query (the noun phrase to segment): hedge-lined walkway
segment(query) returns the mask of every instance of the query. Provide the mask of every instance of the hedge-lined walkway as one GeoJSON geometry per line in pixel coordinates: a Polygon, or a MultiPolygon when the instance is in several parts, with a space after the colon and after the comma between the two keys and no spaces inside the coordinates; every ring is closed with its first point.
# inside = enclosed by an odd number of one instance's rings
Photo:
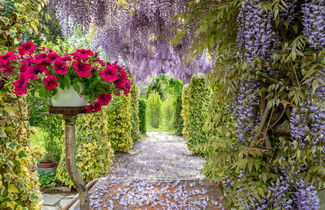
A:
{"type": "Polygon", "coordinates": [[[148,132],[145,140],[135,145],[129,154],[118,154],[114,162],[110,175],[106,177],[101,178],[91,190],[91,205],[92,209],[223,209],[220,194],[216,191],[216,187],[212,185],[200,174],[200,170],[203,168],[204,160],[197,156],[193,156],[187,147],[184,139],[180,137],[169,135],[165,133],[152,132],[148,132]]]}

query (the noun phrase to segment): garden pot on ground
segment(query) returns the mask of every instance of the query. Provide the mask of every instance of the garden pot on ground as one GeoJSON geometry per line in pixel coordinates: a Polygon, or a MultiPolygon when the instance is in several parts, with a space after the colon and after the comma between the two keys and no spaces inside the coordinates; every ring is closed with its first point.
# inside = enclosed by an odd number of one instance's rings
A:
{"type": "Polygon", "coordinates": [[[37,170],[39,174],[48,174],[56,171],[57,165],[57,163],[53,162],[39,162],[37,165],[37,170]]]}
{"type": "MultiPolygon", "coordinates": [[[[72,87],[63,89],[59,87],[56,89],[58,90],[56,95],[51,98],[51,102],[52,106],[57,107],[79,107],[86,106],[87,104],[87,102],[83,96],[81,95],[71,86],[72,87]]],[[[84,86],[80,84],[79,86],[82,91],[84,87],[84,86]]]]}

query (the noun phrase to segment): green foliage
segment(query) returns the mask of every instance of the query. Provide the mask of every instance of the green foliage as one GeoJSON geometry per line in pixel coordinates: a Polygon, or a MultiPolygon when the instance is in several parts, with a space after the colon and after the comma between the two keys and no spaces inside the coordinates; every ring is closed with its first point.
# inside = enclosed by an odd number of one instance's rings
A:
{"type": "Polygon", "coordinates": [[[190,120],[189,111],[189,105],[190,107],[189,100],[189,84],[185,84],[187,85],[184,85],[182,95],[182,109],[181,114],[183,121],[183,128],[182,132],[183,136],[187,139],[189,138],[189,118],[190,120]]]}
{"type": "MultiPolygon", "coordinates": [[[[108,124],[108,120],[105,111],[92,114],[82,115],[78,116],[76,123],[76,164],[78,169],[81,173],[81,177],[87,182],[88,182],[105,174],[108,172],[112,163],[113,152],[112,147],[110,141],[110,137],[108,129],[107,131],[108,124]]],[[[73,186],[66,169],[64,147],[59,165],[57,169],[57,176],[58,180],[68,186],[73,186]]]]}
{"type": "Polygon", "coordinates": [[[150,127],[155,128],[159,128],[161,119],[161,109],[162,103],[160,97],[158,93],[154,91],[155,92],[151,92],[147,100],[147,114],[150,127]]]}
{"type": "Polygon", "coordinates": [[[139,92],[137,87],[133,83],[131,90],[130,95],[131,93],[131,105],[130,109],[131,113],[131,120],[132,126],[131,135],[134,142],[140,139],[141,137],[140,128],[139,109],[139,92]]]}
{"type": "Polygon", "coordinates": [[[175,113],[175,109],[176,111],[174,104],[175,106],[175,99],[173,95],[169,94],[168,93],[165,99],[162,103],[162,126],[168,130],[172,130],[174,129],[175,113]]]}
{"type": "Polygon", "coordinates": [[[4,0],[0,0],[0,54],[13,50],[21,41],[23,35],[24,40],[28,38],[28,34],[39,34],[39,26],[46,30],[46,27],[40,23],[39,18],[39,13],[45,3],[45,0],[31,0],[27,1],[23,0],[14,0],[10,1],[4,0]]]}
{"type": "Polygon", "coordinates": [[[144,99],[140,99],[139,102],[139,112],[140,126],[140,130],[141,134],[146,134],[147,127],[146,126],[146,100],[144,99]]]}
{"type": "Polygon", "coordinates": [[[154,79],[146,90],[146,98],[148,98],[150,94],[151,93],[155,91],[158,93],[159,93],[161,100],[165,100],[168,95],[169,94],[177,96],[181,95],[183,84],[184,83],[180,80],[176,80],[170,77],[166,76],[161,76],[159,77],[154,79]]]}
{"type": "Polygon", "coordinates": [[[2,89],[0,93],[0,169],[0,209],[41,209],[41,195],[39,190],[38,177],[37,172],[32,170],[35,168],[35,161],[32,149],[29,144],[29,137],[30,133],[28,119],[27,105],[24,97],[18,97],[7,93],[13,87],[9,86],[2,89]]]}
{"type": "Polygon", "coordinates": [[[207,132],[203,129],[208,116],[208,107],[210,96],[210,89],[207,82],[206,76],[204,74],[200,74],[192,77],[189,88],[189,102],[188,100],[189,108],[188,107],[189,120],[187,117],[188,123],[188,137],[187,141],[189,148],[193,151],[198,154],[203,154],[202,150],[196,147],[197,146],[207,142],[207,132]]]}
{"type": "MultiPolygon", "coordinates": [[[[200,149],[205,151],[206,164],[203,172],[207,177],[217,180],[220,185],[226,201],[230,208],[241,209],[249,209],[248,205],[263,199],[271,201],[268,187],[280,177],[284,171],[291,177],[302,178],[319,189],[324,188],[325,173],[324,166],[322,143],[314,144],[313,138],[307,136],[305,149],[298,146],[298,142],[291,140],[289,123],[292,108],[300,108],[303,102],[309,102],[308,96],[312,95],[319,85],[324,83],[323,79],[324,59],[324,49],[315,50],[308,46],[307,39],[302,33],[302,23],[300,17],[290,22],[281,18],[281,10],[286,9],[286,4],[283,0],[266,1],[262,4],[264,8],[273,12],[273,28],[277,35],[278,42],[274,48],[272,57],[267,61],[257,57],[254,62],[246,63],[239,59],[236,44],[237,27],[236,18],[241,1],[237,0],[223,0],[218,2],[205,0],[197,1],[192,0],[189,4],[189,8],[187,12],[178,16],[184,21],[184,27],[174,39],[176,43],[187,33],[194,35],[195,41],[190,56],[200,54],[207,48],[215,63],[214,70],[209,74],[209,79],[213,92],[209,108],[209,113],[204,128],[209,139],[207,143],[199,142],[200,149]],[[242,80],[255,79],[261,83],[261,89],[256,91],[260,98],[259,108],[262,120],[256,129],[257,134],[252,140],[245,142],[238,142],[234,122],[230,112],[237,107],[232,107],[234,99],[238,93],[238,85],[242,80]],[[265,75],[265,67],[276,74],[265,75]],[[292,172],[300,172],[297,176],[292,172]]],[[[188,115],[185,114],[184,127],[185,133],[190,132],[186,124],[188,115]]],[[[313,100],[323,107],[325,103],[314,96],[313,100]]],[[[183,118],[187,107],[184,103],[184,90],[183,93],[183,118]]],[[[285,195],[292,198],[292,191],[285,195]]],[[[298,1],[297,8],[301,7],[302,2],[298,1]]]]}
{"type": "Polygon", "coordinates": [[[106,134],[110,141],[114,150],[115,151],[124,152],[128,152],[132,148],[133,144],[131,132],[132,128],[131,119],[131,111],[130,113],[131,105],[131,93],[127,96],[122,96],[113,97],[112,101],[109,104],[107,108],[102,111],[105,113],[105,120],[107,121],[106,134]]]}
{"type": "Polygon", "coordinates": [[[41,185],[41,188],[48,188],[55,187],[57,182],[57,180],[55,172],[51,172],[49,173],[41,173],[39,176],[39,181],[41,185]]]}
{"type": "Polygon", "coordinates": [[[177,135],[182,135],[183,128],[183,124],[184,122],[182,116],[182,95],[179,95],[176,99],[174,103],[175,111],[174,126],[177,135]]]}

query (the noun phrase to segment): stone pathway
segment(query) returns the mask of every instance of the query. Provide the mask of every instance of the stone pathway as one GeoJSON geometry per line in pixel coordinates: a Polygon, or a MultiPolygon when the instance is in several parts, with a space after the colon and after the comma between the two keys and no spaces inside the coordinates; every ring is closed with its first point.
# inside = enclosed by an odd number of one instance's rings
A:
{"type": "MultiPolygon", "coordinates": [[[[201,157],[195,156],[189,151],[183,138],[164,133],[154,132],[148,132],[145,140],[137,143],[128,154],[120,153],[115,155],[115,160],[109,175],[101,178],[90,191],[90,201],[91,209],[95,210],[100,209],[149,209],[184,209],[188,210],[197,209],[224,209],[222,199],[214,184],[203,178],[205,177],[199,173],[203,167],[204,161],[201,157]]],[[[60,209],[60,201],[68,197],[64,197],[60,200],[56,199],[55,208],[50,208],[46,206],[42,209],[60,209]]],[[[49,203],[45,197],[45,203],[49,203]]],[[[75,207],[71,209],[79,209],[75,207]]]]}
{"type": "Polygon", "coordinates": [[[75,194],[71,193],[54,193],[56,194],[48,193],[44,193],[43,196],[43,205],[42,210],[60,210],[72,200],[75,194]]]}

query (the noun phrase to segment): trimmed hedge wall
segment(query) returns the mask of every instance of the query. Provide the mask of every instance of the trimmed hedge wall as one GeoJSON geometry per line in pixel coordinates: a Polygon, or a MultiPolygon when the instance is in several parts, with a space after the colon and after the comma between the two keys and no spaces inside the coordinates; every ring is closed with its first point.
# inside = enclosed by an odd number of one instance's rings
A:
{"type": "Polygon", "coordinates": [[[28,139],[30,133],[28,119],[27,103],[24,97],[18,97],[12,94],[12,90],[9,91],[2,88],[0,94],[0,209],[41,209],[41,195],[39,190],[38,175],[35,169],[33,154],[29,145],[28,139]]]}
{"type": "Polygon", "coordinates": [[[182,109],[181,114],[183,121],[183,128],[182,132],[183,136],[187,139],[189,138],[189,84],[187,84],[183,86],[182,97],[182,109]]]}
{"type": "Polygon", "coordinates": [[[175,114],[174,127],[176,131],[177,136],[178,135],[182,135],[183,128],[183,124],[184,122],[182,116],[182,95],[180,95],[176,98],[175,102],[175,106],[174,104],[176,111],[175,109],[175,114]]]}
{"type": "Polygon", "coordinates": [[[107,129],[107,135],[113,147],[114,151],[124,152],[128,152],[132,148],[133,144],[131,132],[132,128],[131,119],[131,111],[130,113],[131,105],[131,93],[127,96],[122,95],[114,97],[110,103],[105,111],[105,118],[104,120],[108,122],[107,129]]]}
{"type": "Polygon", "coordinates": [[[140,99],[139,102],[139,111],[140,127],[140,131],[142,134],[146,134],[147,127],[146,122],[146,100],[144,99],[140,99]]]}
{"type": "MultiPolygon", "coordinates": [[[[76,154],[77,168],[80,170],[82,178],[84,179],[86,183],[105,174],[107,174],[112,164],[113,151],[108,133],[108,123],[105,117],[105,110],[108,107],[103,107],[102,111],[97,113],[84,115],[79,115],[76,124],[76,154]]],[[[65,161],[65,157],[64,146],[61,158],[57,171],[57,178],[66,185],[73,186],[66,169],[65,161]]]]}
{"type": "Polygon", "coordinates": [[[208,107],[211,93],[205,74],[198,74],[197,76],[193,76],[190,82],[189,90],[188,111],[189,116],[188,121],[189,126],[188,129],[188,137],[187,142],[189,147],[194,153],[202,155],[203,151],[197,147],[207,142],[207,133],[204,128],[206,121],[208,117],[208,107]]]}
{"type": "Polygon", "coordinates": [[[140,139],[141,137],[140,128],[139,109],[139,92],[137,87],[133,84],[131,90],[131,104],[130,108],[131,114],[132,121],[131,119],[132,126],[131,135],[134,142],[140,139]]]}
{"type": "Polygon", "coordinates": [[[160,96],[156,91],[152,91],[154,92],[151,92],[147,100],[147,107],[148,121],[151,128],[159,128],[160,126],[161,119],[162,115],[162,109],[161,111],[162,106],[162,102],[160,98],[160,96]]]}

